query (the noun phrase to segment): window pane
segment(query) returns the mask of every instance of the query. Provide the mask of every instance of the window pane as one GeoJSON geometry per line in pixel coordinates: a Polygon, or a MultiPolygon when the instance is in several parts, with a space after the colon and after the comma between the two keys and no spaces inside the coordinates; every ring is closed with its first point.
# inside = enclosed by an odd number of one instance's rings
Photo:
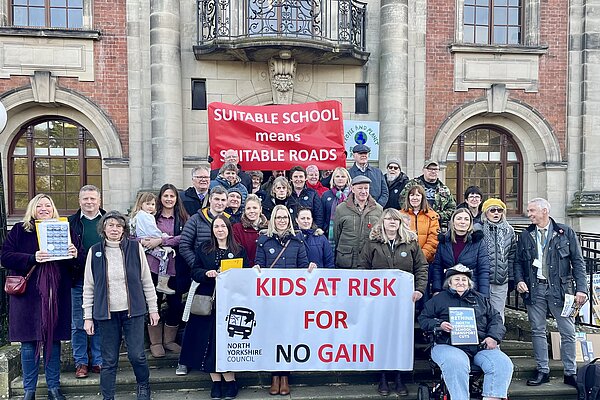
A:
{"type": "Polygon", "coordinates": [[[49,159],[39,159],[35,161],[35,171],[36,175],[48,175],[50,172],[50,164],[49,159]]]}
{"type": "Polygon", "coordinates": [[[18,156],[26,156],[27,154],[27,147],[15,147],[13,155],[18,156]]]}
{"type": "Polygon", "coordinates": [[[101,160],[99,159],[87,159],[86,162],[88,175],[101,175],[101,160]]]}
{"type": "Polygon", "coordinates": [[[28,25],[27,16],[27,9],[23,7],[14,7],[13,10],[13,24],[16,26],[26,26],[28,25]]]}
{"type": "Polygon", "coordinates": [[[501,7],[494,7],[494,24],[499,25],[505,25],[508,23],[507,14],[507,8],[501,7]]]}
{"type": "Polygon", "coordinates": [[[514,152],[508,152],[507,155],[507,160],[510,161],[518,161],[517,154],[514,152]]]}
{"type": "Polygon", "coordinates": [[[489,5],[489,0],[476,0],[476,4],[478,5],[482,5],[485,6],[489,5]]]}
{"type": "Polygon", "coordinates": [[[82,8],[83,6],[83,1],[81,0],[69,0],[68,3],[69,7],[75,7],[82,8]]]}
{"type": "Polygon", "coordinates": [[[50,185],[51,191],[56,192],[58,191],[63,192],[65,191],[65,177],[63,176],[52,176],[51,179],[51,183],[50,185]]]}
{"type": "Polygon", "coordinates": [[[52,159],[50,164],[51,166],[50,170],[52,175],[54,175],[58,174],[63,175],[65,174],[65,160],[63,159],[52,159]]]}
{"type": "Polygon", "coordinates": [[[23,192],[21,193],[15,193],[14,197],[15,199],[15,208],[18,209],[25,210],[30,200],[27,192],[23,192]]]}
{"type": "Polygon", "coordinates": [[[13,0],[13,5],[27,5],[27,0],[13,0]]]}
{"type": "Polygon", "coordinates": [[[66,173],[70,175],[79,174],[80,170],[79,166],[80,164],[78,159],[69,159],[67,160],[66,161],[66,173]]]}
{"type": "Polygon", "coordinates": [[[495,0],[493,4],[496,6],[507,5],[507,0],[495,0]]]}
{"type": "Polygon", "coordinates": [[[520,25],[520,21],[519,10],[520,9],[512,8],[508,10],[508,24],[513,25],[520,25]]]}
{"type": "Polygon", "coordinates": [[[15,158],[14,161],[14,167],[13,172],[16,174],[27,174],[28,172],[28,163],[26,158],[15,158]]]}
{"type": "Polygon", "coordinates": [[[480,44],[487,44],[488,42],[488,27],[482,27],[478,26],[477,28],[476,26],[476,38],[475,43],[480,44]]]}
{"type": "Polygon", "coordinates": [[[66,204],[66,195],[63,193],[52,193],[51,196],[53,199],[57,208],[60,209],[65,210],[67,209],[66,204]]]}
{"type": "Polygon", "coordinates": [[[83,10],[81,9],[70,9],[68,12],[68,27],[71,28],[82,28],[83,26],[83,10]]]}
{"type": "Polygon", "coordinates": [[[45,7],[44,0],[29,0],[29,5],[32,6],[38,6],[45,7]]]}
{"type": "Polygon", "coordinates": [[[44,8],[31,8],[30,6],[29,11],[29,26],[37,26],[42,27],[46,25],[45,18],[45,12],[44,8]]]}
{"type": "Polygon", "coordinates": [[[466,6],[464,8],[464,23],[467,24],[474,24],[475,22],[475,12],[474,7],[470,7],[466,6]]]}
{"type": "Polygon", "coordinates": [[[63,156],[64,154],[64,150],[61,146],[61,148],[51,148],[50,151],[50,155],[53,156],[63,156]]]}
{"type": "Polygon", "coordinates": [[[95,185],[97,187],[101,190],[102,190],[102,181],[100,176],[89,176],[87,179],[87,184],[95,185]]]}
{"type": "Polygon", "coordinates": [[[59,6],[62,7],[66,7],[66,0],[50,0],[50,6],[53,7],[59,6]]]}
{"type": "Polygon", "coordinates": [[[508,28],[508,43],[511,44],[519,44],[520,42],[520,28],[518,27],[512,27],[508,28]]]}
{"type": "Polygon", "coordinates": [[[520,0],[509,0],[509,5],[514,6],[520,6],[520,0]]]}
{"type": "Polygon", "coordinates": [[[48,192],[50,189],[50,178],[47,174],[42,176],[37,176],[35,182],[36,182],[35,187],[36,192],[48,192]]]}
{"type": "Polygon", "coordinates": [[[74,194],[72,193],[66,195],[67,202],[66,209],[75,210],[79,208],[78,193],[74,194]]]}
{"type": "Polygon", "coordinates": [[[475,27],[473,26],[465,26],[464,29],[464,42],[467,43],[473,43],[475,42],[474,37],[475,27]]]}
{"type": "Polygon", "coordinates": [[[489,14],[488,9],[484,8],[477,8],[476,11],[476,24],[479,25],[487,25],[489,22],[489,14]]]}
{"type": "Polygon", "coordinates": [[[80,183],[80,177],[78,176],[67,176],[66,179],[66,188],[68,192],[78,192],[81,186],[80,183]]]}
{"type": "Polygon", "coordinates": [[[60,9],[52,8],[50,11],[50,25],[51,27],[66,28],[67,26],[66,13],[66,9],[60,9]]]}
{"type": "Polygon", "coordinates": [[[27,192],[29,180],[27,175],[16,175],[14,178],[15,191],[23,192],[27,192]]]}
{"type": "Polygon", "coordinates": [[[475,4],[475,0],[465,0],[465,3],[463,4],[468,5],[473,5],[475,4]]]}
{"type": "Polygon", "coordinates": [[[494,27],[494,36],[493,43],[496,44],[506,44],[506,38],[507,28],[505,27],[494,27]]]}

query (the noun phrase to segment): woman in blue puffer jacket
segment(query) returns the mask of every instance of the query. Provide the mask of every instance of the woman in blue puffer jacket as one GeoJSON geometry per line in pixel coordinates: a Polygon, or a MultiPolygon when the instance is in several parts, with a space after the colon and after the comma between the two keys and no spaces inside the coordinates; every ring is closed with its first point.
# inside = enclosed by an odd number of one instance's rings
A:
{"type": "MultiPolygon", "coordinates": [[[[296,233],[293,227],[289,210],[285,205],[278,205],[274,206],[266,233],[261,232],[257,242],[256,263],[255,268],[304,268],[310,267],[304,242],[296,233]]],[[[272,395],[280,394],[285,396],[290,393],[289,380],[289,372],[280,372],[272,373],[272,383],[269,392],[272,395]]],[[[313,269],[309,268],[309,272],[313,269]]]]}
{"type": "Polygon", "coordinates": [[[449,223],[449,230],[444,234],[439,234],[439,242],[435,257],[431,267],[432,293],[441,292],[446,270],[459,263],[464,265],[473,272],[473,279],[476,291],[489,298],[490,276],[490,263],[487,248],[482,231],[473,231],[473,222],[471,213],[465,207],[454,211],[449,223]]]}
{"type": "Polygon", "coordinates": [[[323,230],[315,225],[313,220],[312,211],[310,208],[301,208],[297,211],[296,222],[300,230],[299,234],[303,240],[306,248],[308,259],[310,264],[314,263],[317,267],[334,268],[335,266],[333,252],[330,242],[325,236],[323,230]]]}

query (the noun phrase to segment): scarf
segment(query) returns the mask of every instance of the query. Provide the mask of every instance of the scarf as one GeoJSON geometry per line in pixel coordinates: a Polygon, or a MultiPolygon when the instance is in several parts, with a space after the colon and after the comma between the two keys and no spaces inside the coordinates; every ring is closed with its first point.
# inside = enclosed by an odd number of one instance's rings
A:
{"type": "Polygon", "coordinates": [[[333,227],[334,223],[335,213],[337,206],[342,203],[346,200],[350,192],[350,186],[346,186],[343,190],[341,190],[334,186],[331,190],[335,196],[335,200],[331,202],[331,208],[329,225],[328,234],[328,238],[331,243],[335,242],[334,241],[334,231],[333,227]]]}
{"type": "Polygon", "coordinates": [[[501,220],[500,222],[496,223],[486,220],[483,224],[483,232],[489,256],[491,261],[492,259],[491,255],[497,253],[500,259],[505,261],[507,249],[505,245],[510,234],[509,223],[505,220],[501,220]],[[497,242],[494,237],[494,231],[497,235],[497,242]]]}
{"type": "Polygon", "coordinates": [[[59,284],[59,265],[55,262],[47,262],[38,266],[39,270],[37,282],[37,289],[41,299],[41,330],[42,340],[38,341],[36,351],[36,357],[40,357],[42,346],[46,353],[44,358],[46,364],[51,359],[52,345],[54,340],[54,334],[58,321],[58,300],[57,300],[59,284]]]}

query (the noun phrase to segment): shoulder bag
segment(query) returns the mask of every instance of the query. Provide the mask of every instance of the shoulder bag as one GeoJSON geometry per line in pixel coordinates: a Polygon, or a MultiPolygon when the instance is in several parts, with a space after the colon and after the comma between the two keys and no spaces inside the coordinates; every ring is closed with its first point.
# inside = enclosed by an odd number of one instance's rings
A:
{"type": "Polygon", "coordinates": [[[35,268],[36,268],[37,264],[35,264],[29,271],[26,276],[5,276],[5,282],[4,289],[7,294],[16,296],[24,294],[26,290],[27,282],[35,268]]]}

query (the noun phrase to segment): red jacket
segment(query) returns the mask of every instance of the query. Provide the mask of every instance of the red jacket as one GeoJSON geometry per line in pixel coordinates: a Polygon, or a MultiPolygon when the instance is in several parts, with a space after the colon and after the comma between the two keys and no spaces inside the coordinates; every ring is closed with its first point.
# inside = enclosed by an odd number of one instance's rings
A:
{"type": "Polygon", "coordinates": [[[257,241],[260,229],[266,228],[267,224],[267,219],[261,214],[259,225],[259,229],[256,229],[246,218],[244,214],[241,220],[242,221],[233,225],[232,230],[235,241],[241,245],[246,251],[250,266],[255,266],[255,261],[257,245],[257,241]]]}

